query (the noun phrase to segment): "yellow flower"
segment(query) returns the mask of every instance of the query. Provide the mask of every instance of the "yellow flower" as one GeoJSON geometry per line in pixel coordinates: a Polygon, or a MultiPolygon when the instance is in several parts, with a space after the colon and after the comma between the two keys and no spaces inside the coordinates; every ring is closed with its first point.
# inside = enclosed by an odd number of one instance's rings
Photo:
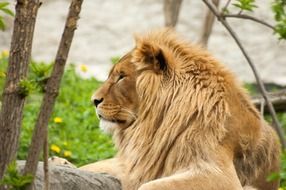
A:
{"type": "Polygon", "coordinates": [[[281,187],[279,188],[277,189],[279,190],[283,190],[285,189],[281,187]]]}
{"type": "Polygon", "coordinates": [[[2,53],[2,57],[8,57],[9,55],[9,51],[7,50],[3,50],[2,53]]]}
{"type": "Polygon", "coordinates": [[[80,66],[80,70],[83,72],[87,72],[88,69],[86,65],[82,64],[80,66]]]}
{"type": "Polygon", "coordinates": [[[60,147],[54,144],[52,144],[50,148],[53,152],[60,153],[61,150],[60,147]]]}
{"type": "Polygon", "coordinates": [[[72,153],[71,151],[64,151],[64,157],[71,157],[72,153]]]}
{"type": "Polygon", "coordinates": [[[62,118],[59,117],[55,117],[54,119],[54,123],[62,123],[63,122],[62,118]]]}

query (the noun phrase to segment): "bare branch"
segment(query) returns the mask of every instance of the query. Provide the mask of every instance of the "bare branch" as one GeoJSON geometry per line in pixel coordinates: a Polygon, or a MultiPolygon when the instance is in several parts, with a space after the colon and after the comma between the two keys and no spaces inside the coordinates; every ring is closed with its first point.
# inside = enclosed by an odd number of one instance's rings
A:
{"type": "MultiPolygon", "coordinates": [[[[212,31],[214,20],[214,16],[210,10],[208,9],[204,22],[203,27],[202,33],[200,41],[200,45],[201,44],[205,47],[207,47],[208,41],[212,31]]],[[[219,5],[219,0],[212,0],[212,1],[217,8],[219,5]]]]}
{"type": "Polygon", "coordinates": [[[264,113],[265,109],[264,111],[265,106],[265,102],[263,98],[261,98],[260,103],[260,112],[261,116],[264,116],[264,113]]]}
{"type": "Polygon", "coordinates": [[[179,14],[182,1],[183,0],[164,0],[164,10],[165,22],[165,26],[170,27],[175,27],[178,19],[179,14]]]}
{"type": "Polygon", "coordinates": [[[223,6],[223,10],[227,10],[228,7],[231,1],[232,0],[228,0],[224,7],[223,6]]]}
{"type": "Polygon", "coordinates": [[[255,17],[249,15],[243,14],[222,14],[222,17],[229,18],[237,18],[251,20],[255,22],[259,23],[273,30],[275,30],[275,27],[266,22],[263,21],[255,17]]]}
{"type": "Polygon", "coordinates": [[[276,113],[272,104],[269,100],[266,90],[258,72],[256,68],[248,54],[242,45],[237,35],[233,30],[226,20],[224,18],[218,11],[214,5],[207,0],[203,0],[203,1],[218,19],[228,31],[235,41],[249,64],[253,72],[257,82],[260,90],[271,115],[273,121],[275,125],[274,126],[278,134],[283,148],[285,148],[286,144],[284,132],[279,123],[276,113]]]}
{"type": "MultiPolygon", "coordinates": [[[[268,93],[268,96],[274,107],[277,112],[285,112],[286,110],[286,90],[282,90],[274,93],[268,93]]],[[[261,96],[256,96],[252,97],[252,101],[256,106],[258,108],[264,108],[265,113],[269,113],[269,111],[267,107],[267,105],[265,105],[265,101],[261,101],[262,98],[264,98],[260,95],[261,96]]]]}

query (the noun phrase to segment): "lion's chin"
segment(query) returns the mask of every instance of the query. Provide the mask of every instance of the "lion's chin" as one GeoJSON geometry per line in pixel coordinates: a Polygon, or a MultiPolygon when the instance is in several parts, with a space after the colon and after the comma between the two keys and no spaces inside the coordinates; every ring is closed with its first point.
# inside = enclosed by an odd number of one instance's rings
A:
{"type": "Polygon", "coordinates": [[[109,134],[113,134],[114,130],[118,127],[118,123],[111,121],[101,118],[99,124],[100,129],[105,133],[109,134]]]}

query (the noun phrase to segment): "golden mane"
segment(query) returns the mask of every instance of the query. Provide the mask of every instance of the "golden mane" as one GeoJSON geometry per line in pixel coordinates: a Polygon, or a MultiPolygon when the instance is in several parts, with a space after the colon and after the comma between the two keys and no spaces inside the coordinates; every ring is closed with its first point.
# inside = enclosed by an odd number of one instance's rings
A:
{"type": "Polygon", "coordinates": [[[227,190],[256,189],[272,190],[278,188],[279,181],[268,182],[266,179],[268,175],[279,170],[279,161],[280,149],[277,136],[274,131],[262,118],[252,104],[247,94],[236,80],[233,74],[208,53],[199,47],[180,40],[172,30],[159,30],[136,38],[136,47],[128,53],[113,67],[107,80],[92,96],[100,122],[100,128],[112,132],[118,151],[116,157],[84,166],[83,169],[95,172],[106,172],[120,179],[124,190],[172,190],[176,187],[183,190],[214,189],[227,190]]]}
{"type": "Polygon", "coordinates": [[[132,62],[136,63],[136,68],[140,73],[137,79],[136,87],[140,100],[140,106],[137,120],[127,130],[118,132],[115,136],[119,151],[118,155],[127,159],[130,164],[129,170],[136,168],[140,171],[142,171],[141,176],[135,176],[143,181],[156,178],[160,176],[169,176],[172,172],[189,167],[191,163],[211,163],[210,152],[213,152],[216,146],[224,139],[227,132],[227,122],[232,114],[229,108],[233,102],[229,97],[238,98],[237,102],[243,101],[242,109],[246,112],[251,112],[252,115],[260,120],[259,115],[235,80],[232,74],[209,54],[205,51],[197,46],[193,46],[181,40],[170,30],[163,30],[150,33],[145,36],[136,38],[136,47],[132,54],[132,62]],[[154,74],[149,70],[144,70],[146,60],[146,55],[155,54],[161,49],[167,62],[167,66],[165,75],[154,74]]]}

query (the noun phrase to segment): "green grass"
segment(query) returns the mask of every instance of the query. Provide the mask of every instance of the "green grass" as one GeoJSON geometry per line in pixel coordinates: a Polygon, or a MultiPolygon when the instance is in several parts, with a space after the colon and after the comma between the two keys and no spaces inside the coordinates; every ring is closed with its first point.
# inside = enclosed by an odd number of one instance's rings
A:
{"type": "MultiPolygon", "coordinates": [[[[111,157],[115,154],[115,150],[112,141],[110,137],[102,133],[98,127],[98,121],[95,114],[94,106],[91,104],[90,99],[91,95],[100,84],[95,78],[87,79],[81,79],[75,72],[75,66],[69,65],[66,70],[62,81],[59,95],[51,118],[49,124],[49,138],[50,156],[55,155],[65,157],[78,166],[97,161],[103,159],[111,157]],[[55,120],[63,120],[55,122],[55,120]]],[[[20,143],[18,153],[18,159],[26,159],[29,146],[34,126],[42,99],[42,93],[34,89],[30,93],[27,99],[24,110],[23,125],[22,124],[20,143]]],[[[2,91],[4,82],[3,72],[4,74],[7,64],[7,58],[5,57],[0,58],[0,92],[2,95],[2,91]]],[[[30,76],[32,76],[36,73],[31,72],[32,68],[30,68],[30,76]]]]}

